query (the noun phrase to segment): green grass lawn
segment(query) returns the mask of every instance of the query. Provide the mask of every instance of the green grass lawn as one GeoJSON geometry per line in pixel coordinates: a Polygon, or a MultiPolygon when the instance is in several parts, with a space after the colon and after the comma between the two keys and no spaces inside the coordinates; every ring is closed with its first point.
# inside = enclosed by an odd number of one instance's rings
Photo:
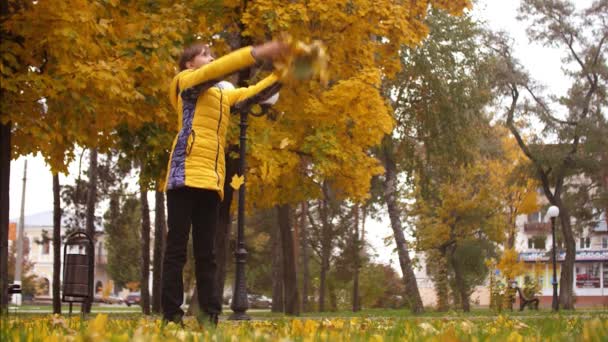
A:
{"type": "MultiPolygon", "coordinates": [[[[545,317],[552,314],[551,309],[541,309],[537,311],[532,310],[518,311],[504,311],[500,313],[484,308],[477,308],[467,313],[460,311],[437,312],[432,310],[428,310],[424,313],[419,315],[414,315],[407,309],[367,309],[357,312],[348,311],[322,312],[304,312],[298,317],[307,318],[340,318],[363,317],[408,318],[416,319],[425,318],[439,318],[444,317],[478,319],[492,319],[501,314],[516,317],[545,317]]],[[[129,307],[125,305],[93,305],[92,309],[92,313],[114,313],[118,314],[122,313],[135,314],[141,313],[141,307],[136,305],[129,307]]],[[[44,315],[52,313],[52,305],[24,305],[20,307],[10,306],[10,314],[36,314],[44,315]]],[[[262,309],[250,309],[246,312],[255,320],[272,319],[280,319],[286,317],[283,313],[277,313],[262,309]]],[[[581,316],[596,314],[608,314],[608,309],[591,309],[565,310],[560,310],[560,315],[565,316],[581,316]]],[[[232,312],[229,307],[224,306],[222,318],[227,318],[232,312]]],[[[72,313],[80,313],[80,305],[74,303],[72,313]]],[[[67,314],[69,309],[69,305],[62,305],[62,313],[67,314]]]]}
{"type": "MultiPolygon", "coordinates": [[[[496,314],[488,310],[476,310],[471,313],[430,313],[415,317],[405,310],[365,310],[354,315],[350,312],[308,313],[295,319],[276,314],[251,310],[252,321],[227,321],[225,315],[217,328],[198,324],[194,318],[188,316],[184,321],[186,325],[163,324],[158,316],[144,316],[139,313],[128,312],[94,313],[86,316],[84,321],[80,315],[64,316],[24,312],[3,317],[0,329],[0,341],[200,341],[250,341],[254,342],[271,341],[371,341],[375,342],[394,341],[511,341],[515,342],[534,341],[608,341],[608,312],[604,310],[565,311],[558,313],[547,311],[496,314]]],[[[108,307],[96,307],[103,310],[108,307]]]]}

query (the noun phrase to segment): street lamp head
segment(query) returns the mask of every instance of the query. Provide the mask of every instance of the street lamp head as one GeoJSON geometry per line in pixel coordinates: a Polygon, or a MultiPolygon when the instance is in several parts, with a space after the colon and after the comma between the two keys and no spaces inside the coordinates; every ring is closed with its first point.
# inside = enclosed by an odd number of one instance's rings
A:
{"type": "Polygon", "coordinates": [[[558,216],[559,214],[559,208],[556,206],[550,206],[547,212],[547,216],[550,218],[554,218],[558,216]]]}

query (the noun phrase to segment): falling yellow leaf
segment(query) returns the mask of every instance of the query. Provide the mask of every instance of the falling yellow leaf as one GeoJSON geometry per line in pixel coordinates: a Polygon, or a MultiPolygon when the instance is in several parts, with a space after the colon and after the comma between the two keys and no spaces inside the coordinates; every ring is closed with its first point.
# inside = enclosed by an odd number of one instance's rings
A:
{"type": "Polygon", "coordinates": [[[235,190],[238,190],[244,182],[244,177],[243,175],[239,176],[235,174],[232,179],[231,184],[230,182],[231,187],[235,190]]]}
{"type": "Polygon", "coordinates": [[[283,34],[281,40],[290,46],[290,53],[280,60],[275,62],[275,66],[281,78],[299,81],[314,79],[318,79],[322,85],[327,85],[328,79],[328,56],[325,45],[320,41],[317,40],[309,44],[296,40],[288,34],[283,34]]]}
{"type": "Polygon", "coordinates": [[[282,139],[282,140],[280,144],[280,149],[283,149],[288,146],[291,142],[289,139],[290,138],[286,138],[282,139]]]}

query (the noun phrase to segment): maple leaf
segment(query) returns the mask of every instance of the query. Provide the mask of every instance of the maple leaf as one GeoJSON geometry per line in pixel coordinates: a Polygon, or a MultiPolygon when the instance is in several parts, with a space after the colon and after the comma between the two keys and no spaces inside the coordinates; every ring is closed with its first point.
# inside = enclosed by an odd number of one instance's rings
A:
{"type": "Polygon", "coordinates": [[[243,175],[239,176],[236,174],[235,174],[232,179],[232,180],[230,184],[231,186],[234,190],[238,190],[244,182],[244,177],[243,175]]]}
{"type": "Polygon", "coordinates": [[[290,138],[286,138],[282,139],[282,140],[280,144],[280,149],[283,149],[288,146],[291,142],[289,139],[290,138]]]}

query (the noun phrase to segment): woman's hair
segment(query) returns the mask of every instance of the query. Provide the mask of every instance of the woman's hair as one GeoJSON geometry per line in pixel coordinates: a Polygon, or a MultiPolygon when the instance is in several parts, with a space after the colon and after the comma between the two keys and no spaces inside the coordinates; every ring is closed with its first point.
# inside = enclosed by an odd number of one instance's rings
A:
{"type": "Polygon", "coordinates": [[[209,46],[206,44],[200,43],[196,43],[191,45],[184,49],[180,57],[179,62],[179,67],[180,71],[187,69],[186,63],[192,60],[195,56],[199,54],[204,50],[209,50],[209,46]]]}

